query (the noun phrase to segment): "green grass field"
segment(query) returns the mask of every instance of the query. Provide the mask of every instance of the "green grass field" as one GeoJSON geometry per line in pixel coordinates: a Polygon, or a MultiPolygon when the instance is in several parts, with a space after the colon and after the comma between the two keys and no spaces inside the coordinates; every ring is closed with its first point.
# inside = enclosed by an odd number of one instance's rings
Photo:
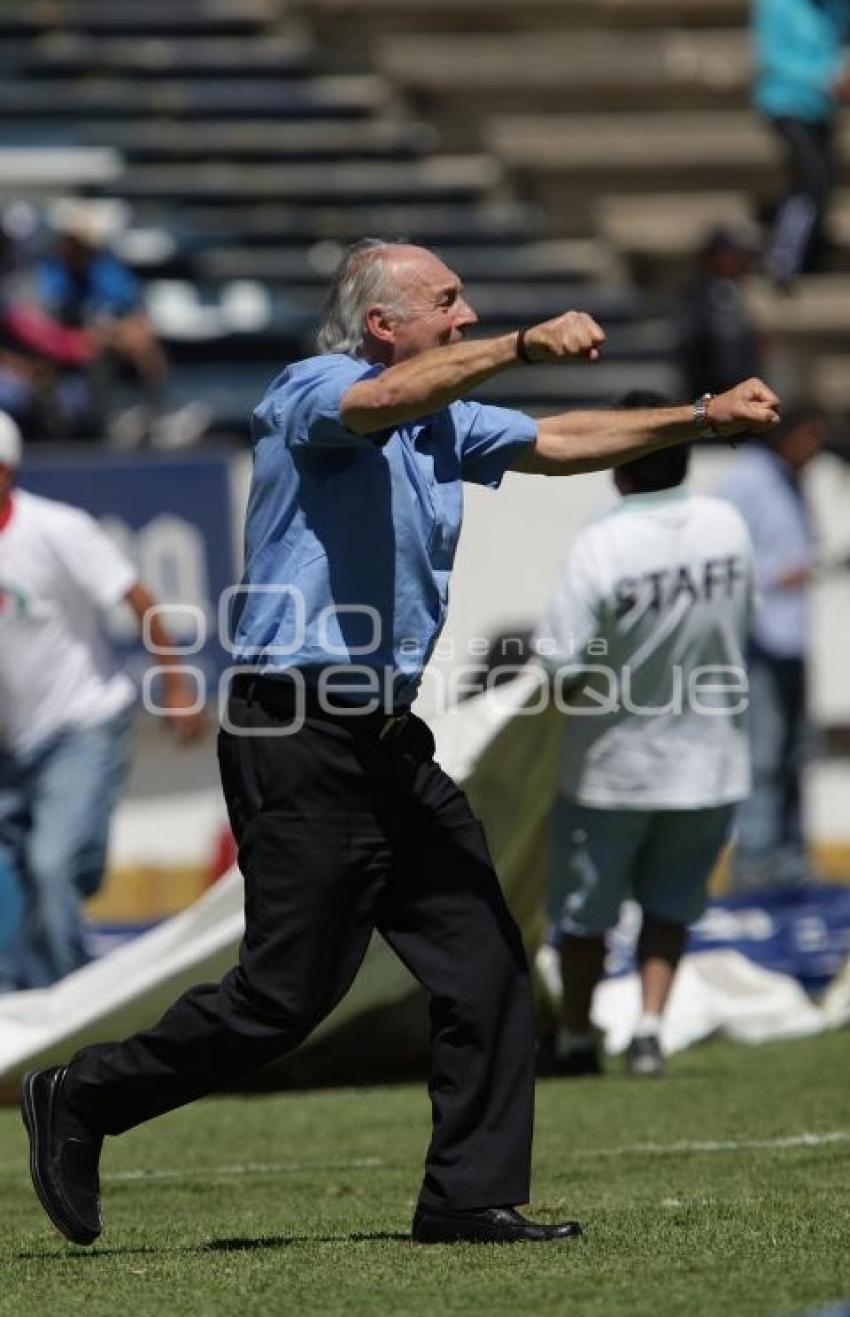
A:
{"type": "Polygon", "coordinates": [[[206,1101],[108,1143],[103,1162],[106,1233],[93,1249],[77,1250],[56,1235],[33,1196],[25,1166],[26,1142],[17,1111],[0,1111],[0,1312],[18,1317],[76,1314],[128,1317],[284,1313],[363,1314],[629,1314],[790,1314],[850,1297],[850,1037],[847,1033],[757,1049],[714,1044],[676,1058],[665,1081],[628,1081],[614,1073],[604,1080],[548,1081],[539,1084],[534,1209],[543,1218],[578,1215],[588,1232],[581,1243],[519,1247],[414,1247],[406,1239],[429,1122],[425,1089],[409,1087],[206,1101]],[[799,1135],[837,1136],[804,1142],[799,1135]]]}

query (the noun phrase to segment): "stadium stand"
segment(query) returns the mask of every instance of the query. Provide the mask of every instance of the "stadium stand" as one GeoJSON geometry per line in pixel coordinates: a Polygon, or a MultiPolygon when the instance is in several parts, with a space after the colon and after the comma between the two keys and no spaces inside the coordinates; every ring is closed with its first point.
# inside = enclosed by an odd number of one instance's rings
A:
{"type": "MultiPolygon", "coordinates": [[[[13,0],[0,10],[0,198],[41,199],[56,192],[125,203],[128,218],[116,238],[116,252],[146,281],[148,306],[172,363],[167,402],[176,407],[203,397],[213,434],[244,434],[247,406],[280,363],[308,349],[323,288],[345,242],[367,233],[402,236],[434,246],[463,273],[486,332],[495,332],[577,302],[606,320],[611,340],[605,370],[517,372],[487,386],[487,397],[533,408],[600,402],[641,379],[646,387],[676,389],[672,305],[707,229],[722,222],[745,230],[778,188],[780,168],[775,141],[748,108],[751,68],[743,0],[594,0],[369,0],[187,0],[178,7],[156,0],[134,7],[98,0],[69,0],[61,6],[13,0]]],[[[753,304],[805,384],[836,400],[842,393],[837,363],[850,333],[850,305],[841,280],[806,279],[790,310],[767,290],[756,286],[753,304]],[[825,331],[830,335],[830,368],[819,361],[825,331]]],[[[838,271],[850,270],[850,191],[838,192],[831,229],[838,271]]],[[[842,157],[850,159],[850,133],[844,131],[842,157]]]]}
{"type": "MultiPolygon", "coordinates": [[[[401,235],[436,247],[463,272],[487,333],[577,302],[604,317],[611,330],[610,358],[604,371],[518,372],[486,390],[491,398],[533,407],[599,402],[649,371],[655,387],[675,385],[665,305],[630,288],[616,247],[591,231],[561,234],[521,185],[514,187],[483,132],[467,143],[435,114],[411,107],[411,91],[390,56],[341,43],[346,17],[381,24],[380,5],[292,5],[278,1],[190,0],[176,9],[155,1],[137,9],[90,0],[71,0],[61,8],[13,2],[0,12],[4,79],[0,89],[0,146],[21,168],[2,177],[0,197],[38,200],[53,191],[127,205],[129,219],[115,237],[115,250],[146,282],[148,308],[172,363],[167,402],[176,407],[203,397],[214,433],[243,433],[249,405],[278,364],[307,349],[327,278],[345,243],[367,232],[401,235]],[[48,185],[50,160],[66,163],[48,185]]],[[[465,2],[457,6],[421,6],[422,23],[435,27],[435,71],[446,67],[440,25],[476,27],[482,6],[465,2]]],[[[580,5],[534,4],[542,22],[562,24],[579,16],[580,5]]],[[[461,102],[451,108],[455,122],[479,120],[474,107],[461,102]]],[[[412,6],[399,5],[395,30],[416,19],[412,6]]],[[[599,23],[619,21],[616,6],[601,5],[599,23]]],[[[496,4],[492,15],[509,18],[509,6],[496,4]]],[[[694,21],[700,6],[684,6],[687,21],[694,21]]],[[[723,5],[724,22],[738,9],[723,5]]],[[[648,22],[663,18],[656,5],[648,22]]]]}

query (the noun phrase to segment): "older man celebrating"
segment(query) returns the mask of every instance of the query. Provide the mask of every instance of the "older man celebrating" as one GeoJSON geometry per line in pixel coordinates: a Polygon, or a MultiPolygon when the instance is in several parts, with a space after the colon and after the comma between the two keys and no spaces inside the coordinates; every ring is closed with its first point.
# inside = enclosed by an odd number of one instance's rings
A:
{"type": "Polygon", "coordinates": [[[506,908],[482,830],[462,793],[433,760],[433,737],[408,709],[445,617],[449,577],[461,522],[463,480],[497,487],[507,469],[560,476],[604,467],[701,434],[768,429],[778,418],[778,398],[756,379],[694,405],[658,410],[561,414],[537,422],[521,413],[461,400],[485,380],[517,363],[597,359],[606,336],[592,318],[576,311],[490,340],[461,341],[476,320],[459,278],[427,249],[367,239],[350,250],[333,285],[315,357],[293,364],[275,381],[254,415],[255,465],[246,525],[246,570],[231,619],[231,641],[242,672],[234,679],[219,744],[222,778],[246,886],[246,930],[238,965],[219,983],[188,991],[152,1029],[117,1045],[89,1047],[66,1066],[36,1072],[25,1079],[23,1099],[36,1191],[55,1224],[77,1244],[91,1243],[101,1231],[97,1168],[102,1139],[241,1079],[300,1043],[347,991],[376,928],[431,993],[433,1134],[412,1232],[418,1243],[556,1241],[581,1234],[579,1224],[536,1225],[514,1209],[528,1200],[533,1098],[533,1036],[527,970],[519,934],[506,908]]]}

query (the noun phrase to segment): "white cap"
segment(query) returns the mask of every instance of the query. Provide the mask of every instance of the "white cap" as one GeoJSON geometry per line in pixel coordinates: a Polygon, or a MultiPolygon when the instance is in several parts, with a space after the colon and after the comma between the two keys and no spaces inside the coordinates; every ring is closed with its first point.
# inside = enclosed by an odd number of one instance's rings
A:
{"type": "Polygon", "coordinates": [[[20,466],[22,455],[22,440],[20,430],[13,418],[4,412],[0,411],[0,466],[4,466],[16,468],[20,466]]]}

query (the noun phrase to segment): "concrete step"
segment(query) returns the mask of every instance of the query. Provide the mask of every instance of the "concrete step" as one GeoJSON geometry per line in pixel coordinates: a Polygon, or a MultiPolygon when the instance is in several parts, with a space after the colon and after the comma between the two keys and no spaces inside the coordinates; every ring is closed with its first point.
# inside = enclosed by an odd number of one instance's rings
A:
{"type": "Polygon", "coordinates": [[[130,4],[120,0],[62,0],[58,5],[48,0],[7,0],[0,9],[0,36],[35,36],[61,29],[89,33],[181,35],[196,33],[238,35],[263,30],[279,16],[278,0],[195,0],[191,3],[174,4],[172,0],[146,0],[139,4],[130,4]]]}
{"type": "Polygon", "coordinates": [[[27,44],[19,63],[20,73],[33,78],[55,78],[117,76],[145,78],[233,76],[238,77],[291,77],[310,73],[315,53],[313,44],[307,40],[263,33],[246,37],[231,36],[135,35],[131,38],[96,36],[78,32],[59,31],[46,34],[27,44]]]}
{"type": "MultiPolygon", "coordinates": [[[[715,190],[771,193],[779,190],[785,173],[778,143],[769,128],[748,112],[715,112],[615,114],[494,116],[486,125],[485,141],[509,170],[525,195],[549,211],[556,233],[590,233],[598,197],[611,194],[687,191],[698,193],[715,190]]],[[[843,124],[839,134],[839,176],[850,183],[850,124],[843,124]]]]}
{"type": "Polygon", "coordinates": [[[275,165],[214,162],[191,165],[129,165],[116,186],[125,199],[215,201],[230,203],[238,197],[249,203],[260,199],[348,204],[395,201],[408,203],[414,200],[473,201],[499,182],[499,167],[488,156],[435,156],[416,161],[377,161],[318,164],[291,163],[283,170],[275,165]]]}
{"type": "MultiPolygon", "coordinates": [[[[643,286],[671,286],[692,268],[695,256],[708,232],[718,225],[727,226],[748,239],[757,252],[763,241],[762,229],[754,220],[754,198],[744,191],[710,190],[690,193],[673,192],[638,194],[610,193],[599,198],[595,208],[593,231],[614,249],[643,286]]],[[[831,247],[829,266],[840,272],[850,271],[850,189],[844,188],[833,194],[827,226],[831,247]]]]}
{"type": "Polygon", "coordinates": [[[253,161],[302,160],[402,159],[419,156],[438,147],[438,137],[432,126],[421,121],[389,118],[371,119],[327,119],[287,122],[256,120],[220,120],[186,123],[176,120],[142,121],[112,124],[94,121],[81,126],[73,125],[66,135],[86,144],[108,141],[132,163],[193,162],[215,160],[253,161]]]}
{"type": "Polygon", "coordinates": [[[8,79],[0,82],[0,120],[20,125],[21,120],[116,118],[121,119],[179,117],[195,119],[246,118],[333,118],[367,116],[386,104],[389,89],[383,80],[369,76],[339,76],[306,80],[266,79],[187,79],[167,78],[155,83],[110,77],[87,80],[8,79]]]}
{"type": "MultiPolygon", "coordinates": [[[[498,281],[510,283],[548,284],[559,281],[572,284],[588,282],[612,276],[611,264],[606,250],[594,242],[568,241],[554,243],[530,241],[522,244],[496,244],[471,249],[441,245],[437,252],[445,263],[462,274],[465,281],[498,281]]],[[[329,272],[343,255],[345,245],[339,244],[333,252],[326,241],[304,246],[263,247],[230,245],[212,248],[200,254],[196,262],[199,277],[216,281],[238,278],[252,278],[273,284],[313,278],[317,283],[326,284],[329,272]]]]}
{"type": "Polygon", "coordinates": [[[610,362],[591,364],[573,362],[560,366],[531,367],[519,368],[498,375],[476,390],[475,396],[491,404],[518,408],[538,414],[554,413],[575,408],[611,407],[624,394],[636,389],[655,391],[674,400],[680,391],[678,371],[673,364],[664,360],[638,362],[610,362]]]}
{"type": "MultiPolygon", "coordinates": [[[[517,201],[488,199],[448,204],[424,199],[395,202],[370,201],[341,208],[319,204],[286,204],[282,201],[206,206],[191,202],[170,207],[166,219],[188,241],[207,247],[241,243],[263,248],[322,242],[333,244],[353,242],[366,235],[404,238],[430,246],[451,245],[471,250],[510,242],[519,245],[540,235],[542,224],[541,214],[531,206],[517,201]]],[[[335,260],[339,249],[334,245],[329,258],[335,260]]]]}
{"type": "Polygon", "coordinates": [[[568,32],[610,29],[641,32],[647,28],[745,26],[749,9],[746,0],[594,0],[590,5],[584,0],[488,0],[299,0],[298,10],[316,27],[324,43],[346,50],[355,58],[367,50],[374,40],[392,34],[423,35],[436,32],[461,32],[474,33],[561,30],[568,32]]]}
{"type": "Polygon", "coordinates": [[[441,125],[451,125],[457,116],[488,116],[496,103],[500,113],[585,110],[690,109],[747,105],[752,74],[749,44],[745,30],[726,30],[623,33],[554,31],[480,36],[452,35],[387,37],[377,44],[375,67],[391,81],[416,95],[418,104],[437,116],[441,125]]]}

